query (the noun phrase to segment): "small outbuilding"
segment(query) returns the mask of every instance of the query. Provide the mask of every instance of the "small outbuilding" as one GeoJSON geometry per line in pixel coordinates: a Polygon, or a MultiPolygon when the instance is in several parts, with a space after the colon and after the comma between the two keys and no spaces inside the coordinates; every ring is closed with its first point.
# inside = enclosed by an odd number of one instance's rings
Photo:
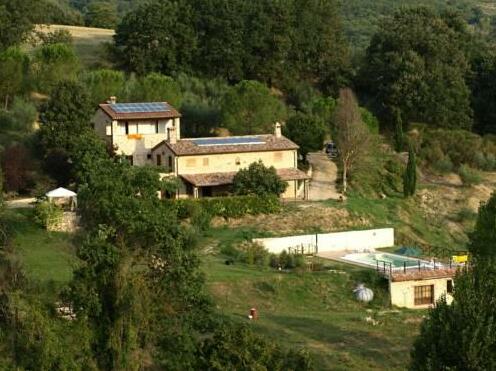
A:
{"type": "Polygon", "coordinates": [[[45,196],[46,196],[49,202],[52,202],[60,206],[68,209],[73,212],[77,205],[77,194],[72,191],[62,187],[47,192],[45,196]]]}

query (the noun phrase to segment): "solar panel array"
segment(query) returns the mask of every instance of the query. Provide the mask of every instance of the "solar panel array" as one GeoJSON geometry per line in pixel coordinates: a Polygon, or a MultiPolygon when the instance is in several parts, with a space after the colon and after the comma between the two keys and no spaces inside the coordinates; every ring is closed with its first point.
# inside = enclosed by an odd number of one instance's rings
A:
{"type": "Polygon", "coordinates": [[[117,113],[145,113],[166,112],[171,110],[168,104],[163,102],[154,102],[152,103],[121,103],[109,104],[112,110],[117,113]]]}
{"type": "Polygon", "coordinates": [[[219,138],[217,137],[215,138],[211,138],[193,139],[192,142],[199,146],[207,146],[228,145],[264,144],[265,142],[261,138],[255,137],[223,137],[219,138]]]}

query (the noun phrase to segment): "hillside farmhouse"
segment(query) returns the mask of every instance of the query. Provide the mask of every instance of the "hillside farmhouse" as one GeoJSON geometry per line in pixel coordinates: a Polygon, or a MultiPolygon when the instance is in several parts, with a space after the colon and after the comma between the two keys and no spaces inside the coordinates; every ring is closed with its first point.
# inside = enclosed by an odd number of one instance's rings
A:
{"type": "Polygon", "coordinates": [[[282,180],[288,181],[288,186],[282,198],[308,199],[308,175],[297,168],[298,146],[293,142],[283,136],[281,132],[281,125],[277,122],[273,134],[203,138],[181,138],[181,114],[167,102],[139,103],[117,103],[113,96],[109,102],[100,105],[93,119],[94,128],[99,136],[115,149],[116,153],[126,156],[131,164],[139,166],[155,165],[163,169],[163,176],[175,176],[182,181],[175,198],[220,196],[228,194],[235,174],[241,169],[247,167],[252,163],[261,160],[265,166],[273,166],[282,180]]]}

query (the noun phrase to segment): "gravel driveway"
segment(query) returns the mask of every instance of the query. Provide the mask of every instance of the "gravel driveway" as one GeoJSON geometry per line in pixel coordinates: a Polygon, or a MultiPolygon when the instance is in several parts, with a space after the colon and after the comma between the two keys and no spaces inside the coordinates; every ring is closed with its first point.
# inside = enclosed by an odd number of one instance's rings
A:
{"type": "Polygon", "coordinates": [[[309,201],[315,201],[331,199],[339,199],[340,194],[336,190],[337,167],[335,163],[329,159],[326,153],[322,152],[308,153],[307,158],[313,169],[312,178],[310,181],[309,194],[309,201]]]}

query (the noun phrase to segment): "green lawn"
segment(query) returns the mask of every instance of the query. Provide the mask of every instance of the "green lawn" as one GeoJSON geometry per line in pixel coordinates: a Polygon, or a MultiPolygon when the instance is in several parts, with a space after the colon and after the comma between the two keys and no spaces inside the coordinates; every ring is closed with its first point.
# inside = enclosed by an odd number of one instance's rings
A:
{"type": "Polygon", "coordinates": [[[207,285],[215,299],[219,311],[238,321],[249,322],[260,332],[283,344],[294,347],[305,347],[311,352],[317,369],[328,370],[403,370],[407,368],[411,346],[419,327],[423,311],[400,310],[391,310],[388,305],[387,285],[373,271],[339,263],[327,262],[328,268],[338,272],[327,271],[312,273],[282,273],[272,270],[247,266],[243,264],[226,265],[220,256],[207,256],[204,260],[204,269],[207,279],[207,285]],[[353,299],[352,291],[357,282],[365,282],[367,286],[373,288],[376,296],[372,304],[360,304],[353,299]],[[258,320],[250,322],[247,317],[250,307],[256,307],[260,316],[258,320]],[[366,321],[367,316],[376,321],[376,325],[366,321]]]}
{"type": "Polygon", "coordinates": [[[63,283],[67,282],[71,279],[73,269],[78,261],[75,255],[75,249],[72,243],[72,235],[66,233],[54,232],[48,232],[36,224],[33,219],[33,209],[13,209],[6,211],[6,221],[8,225],[14,233],[13,242],[16,254],[20,256],[23,266],[28,277],[39,282],[44,283],[51,281],[58,283],[63,283]]]}
{"type": "MultiPolygon", "coordinates": [[[[201,242],[208,252],[202,259],[207,288],[211,292],[218,312],[240,322],[249,322],[257,331],[282,344],[296,348],[304,347],[310,351],[317,369],[328,370],[403,370],[407,368],[410,350],[423,315],[424,311],[392,310],[388,304],[387,283],[377,276],[374,271],[336,262],[325,261],[327,271],[310,273],[284,272],[241,264],[225,265],[225,259],[219,252],[219,248],[236,244],[258,234],[252,229],[247,227],[236,229],[221,228],[212,230],[201,242]],[[353,299],[352,290],[359,281],[374,289],[376,299],[370,304],[360,304],[353,299]],[[257,307],[259,319],[251,322],[246,318],[251,307],[257,307]],[[378,321],[374,325],[370,320],[378,321]]],[[[21,258],[27,275],[35,281],[42,283],[54,282],[61,285],[69,281],[77,261],[71,234],[47,232],[34,223],[32,209],[6,211],[6,219],[14,234],[14,247],[21,258]]]]}

